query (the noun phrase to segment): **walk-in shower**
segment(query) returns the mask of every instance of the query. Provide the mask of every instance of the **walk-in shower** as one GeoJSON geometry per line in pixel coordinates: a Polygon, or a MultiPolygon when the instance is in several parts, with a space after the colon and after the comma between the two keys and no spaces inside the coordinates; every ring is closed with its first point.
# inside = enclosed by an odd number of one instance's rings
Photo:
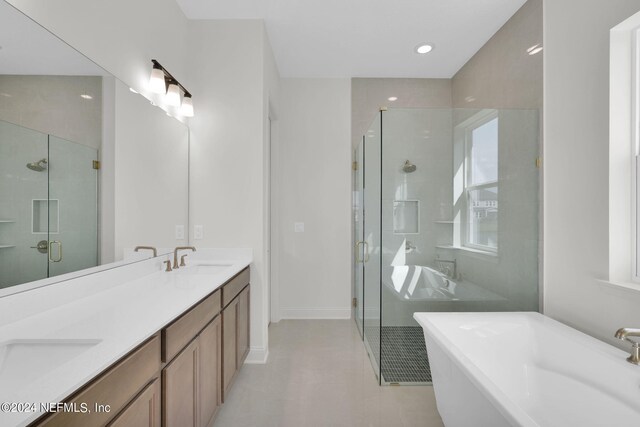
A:
{"type": "Polygon", "coordinates": [[[98,265],[98,222],[97,190],[98,170],[94,169],[93,162],[98,159],[98,152],[96,148],[0,120],[0,224],[0,289],[14,285],[63,274],[98,265]]]}
{"type": "Polygon", "coordinates": [[[389,109],[379,113],[357,149],[358,166],[355,172],[355,272],[356,320],[380,384],[423,384],[432,382],[422,330],[412,317],[414,312],[445,311],[505,311],[538,309],[539,122],[537,110],[450,109],[389,109]]]}

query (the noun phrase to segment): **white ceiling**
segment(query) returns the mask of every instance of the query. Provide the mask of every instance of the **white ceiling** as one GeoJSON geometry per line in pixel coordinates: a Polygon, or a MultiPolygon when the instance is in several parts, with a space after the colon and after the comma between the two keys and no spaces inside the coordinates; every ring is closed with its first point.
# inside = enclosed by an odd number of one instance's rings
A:
{"type": "Polygon", "coordinates": [[[3,0],[0,1],[0,74],[23,75],[61,75],[108,76],[108,73],[74,49],[3,0]]]}
{"type": "Polygon", "coordinates": [[[394,77],[451,78],[527,0],[176,0],[189,19],[264,19],[269,37],[280,73],[284,77],[394,77]],[[437,47],[428,55],[416,55],[413,48],[421,42],[431,42],[437,47]]]}

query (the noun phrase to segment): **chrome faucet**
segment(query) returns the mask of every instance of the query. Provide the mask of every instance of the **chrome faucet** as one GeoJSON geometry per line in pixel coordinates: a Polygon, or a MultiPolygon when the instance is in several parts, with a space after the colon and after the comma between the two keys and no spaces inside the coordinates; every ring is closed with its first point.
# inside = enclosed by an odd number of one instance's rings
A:
{"type": "Polygon", "coordinates": [[[153,257],[156,257],[157,255],[157,250],[155,247],[149,246],[136,246],[134,250],[134,252],[137,252],[142,249],[149,250],[151,250],[153,253],[153,257]]]}
{"type": "Polygon", "coordinates": [[[196,248],[192,246],[185,246],[183,247],[176,247],[174,250],[174,254],[173,269],[178,269],[180,265],[178,263],[178,251],[183,250],[192,250],[194,253],[196,250],[196,248]]]}
{"type": "Polygon", "coordinates": [[[636,365],[640,365],[640,342],[637,342],[630,339],[627,337],[640,337],[640,329],[628,328],[621,328],[615,333],[615,337],[621,340],[625,340],[632,343],[631,355],[626,359],[628,362],[636,365]]]}
{"type": "Polygon", "coordinates": [[[439,271],[449,278],[455,280],[457,277],[457,261],[454,259],[450,260],[438,258],[435,259],[436,265],[439,271]]]}

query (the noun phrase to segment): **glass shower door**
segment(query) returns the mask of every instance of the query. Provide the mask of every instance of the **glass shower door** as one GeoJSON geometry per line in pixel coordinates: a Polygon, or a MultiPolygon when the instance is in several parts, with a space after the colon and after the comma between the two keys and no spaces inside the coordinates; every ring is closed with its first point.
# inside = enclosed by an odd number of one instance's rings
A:
{"type": "Polygon", "coordinates": [[[364,230],[364,253],[363,258],[364,292],[365,298],[363,306],[364,328],[364,342],[378,379],[380,382],[380,366],[381,342],[380,337],[381,315],[381,290],[380,286],[381,262],[381,211],[380,207],[381,189],[381,142],[382,120],[379,113],[364,138],[363,169],[364,230]]]}
{"type": "Polygon", "coordinates": [[[49,277],[96,266],[98,261],[97,246],[98,233],[97,216],[97,176],[98,170],[94,168],[93,160],[97,160],[97,149],[50,135],[49,143],[49,277]]]}
{"type": "Polygon", "coordinates": [[[364,141],[358,147],[356,153],[356,159],[354,175],[353,213],[354,217],[354,279],[355,287],[354,292],[355,304],[353,304],[353,315],[362,338],[364,333],[363,329],[364,289],[364,216],[363,195],[364,189],[363,185],[364,171],[364,141]]]}
{"type": "Polygon", "coordinates": [[[48,209],[47,135],[39,132],[0,120],[0,201],[0,276],[0,289],[17,284],[46,278],[48,271],[47,257],[48,209]]]}

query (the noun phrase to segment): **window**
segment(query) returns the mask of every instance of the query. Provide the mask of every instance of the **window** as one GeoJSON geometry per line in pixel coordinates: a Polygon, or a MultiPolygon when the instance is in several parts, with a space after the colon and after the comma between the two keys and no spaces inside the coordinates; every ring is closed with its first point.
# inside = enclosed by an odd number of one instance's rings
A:
{"type": "Polygon", "coordinates": [[[494,109],[491,114],[487,114],[467,128],[466,136],[465,181],[465,189],[467,205],[466,220],[466,236],[464,245],[473,248],[497,252],[498,242],[498,120],[497,114],[494,109]]]}

